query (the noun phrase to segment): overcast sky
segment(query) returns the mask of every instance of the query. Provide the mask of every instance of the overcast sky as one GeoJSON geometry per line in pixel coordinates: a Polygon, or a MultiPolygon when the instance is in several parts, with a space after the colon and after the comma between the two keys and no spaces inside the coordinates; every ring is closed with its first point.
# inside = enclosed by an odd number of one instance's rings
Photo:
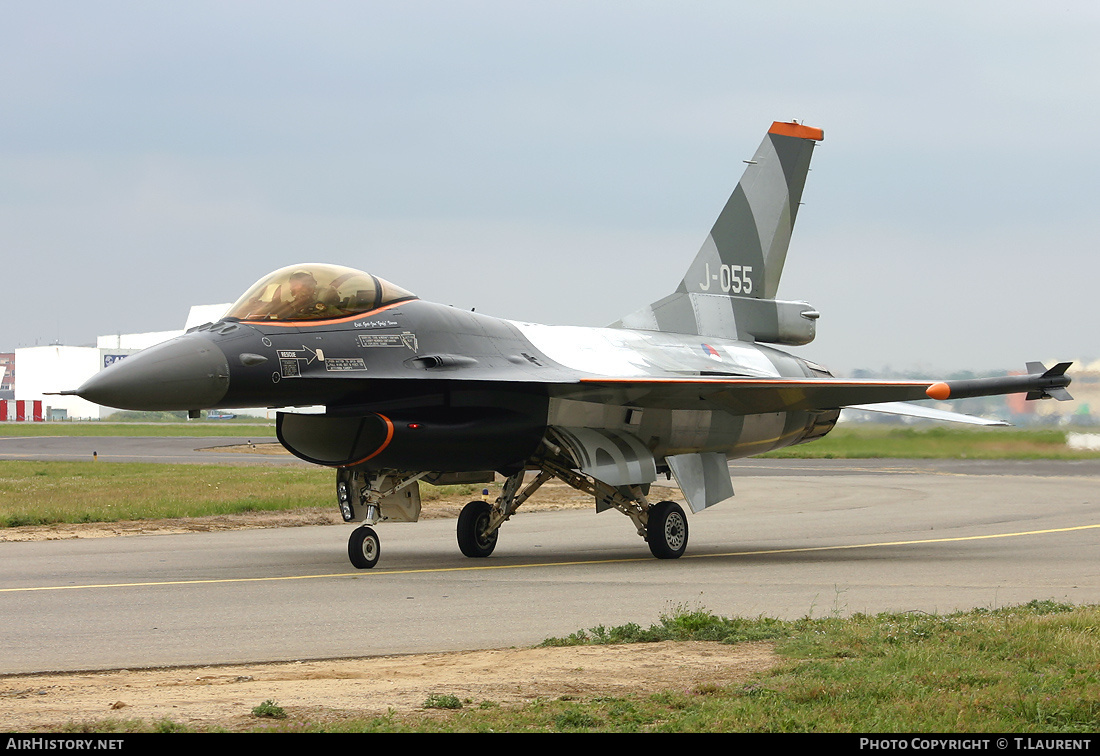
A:
{"type": "Polygon", "coordinates": [[[88,344],[99,334],[180,329],[191,304],[230,302],[269,270],[298,262],[325,261],[365,269],[429,299],[508,318],[555,324],[602,326],[674,290],[772,120],[799,120],[825,130],[805,191],[779,297],[807,300],[822,312],[816,343],[792,351],[844,373],[853,369],[1021,369],[1025,360],[1098,359],[1100,52],[1100,4],[1089,2],[598,2],[446,1],[354,2],[73,2],[0,0],[0,245],[5,285],[0,350],[53,343],[88,344]]]}

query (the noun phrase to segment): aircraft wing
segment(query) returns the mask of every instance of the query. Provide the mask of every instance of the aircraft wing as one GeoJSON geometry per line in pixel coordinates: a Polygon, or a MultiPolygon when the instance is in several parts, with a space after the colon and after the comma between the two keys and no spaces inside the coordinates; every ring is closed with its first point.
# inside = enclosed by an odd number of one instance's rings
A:
{"type": "Polygon", "coordinates": [[[650,408],[671,409],[722,409],[737,414],[753,414],[786,411],[834,409],[852,405],[927,399],[926,391],[933,383],[929,381],[902,381],[896,382],[774,378],[638,378],[581,379],[579,383],[568,387],[559,386],[556,392],[572,399],[650,408]]]}
{"type": "Polygon", "coordinates": [[[1071,382],[1065,372],[1070,363],[1060,363],[1048,371],[1039,363],[1028,363],[1029,374],[1023,375],[938,382],[927,380],[884,381],[870,380],[847,381],[834,379],[709,377],[687,378],[583,378],[576,384],[557,387],[556,395],[577,400],[666,409],[722,409],[735,414],[754,414],[787,411],[808,411],[905,402],[930,398],[940,400],[1027,392],[1029,399],[1054,398],[1063,401],[1071,398],[1065,388],[1071,382]]]}

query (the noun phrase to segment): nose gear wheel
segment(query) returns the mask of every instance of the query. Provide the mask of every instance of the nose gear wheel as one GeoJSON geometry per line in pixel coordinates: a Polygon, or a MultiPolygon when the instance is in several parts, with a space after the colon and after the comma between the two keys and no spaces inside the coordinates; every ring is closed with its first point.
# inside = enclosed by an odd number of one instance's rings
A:
{"type": "Polygon", "coordinates": [[[348,550],[350,560],[357,569],[371,569],[377,564],[380,554],[380,541],[372,527],[362,526],[353,531],[349,539],[348,550]]]}

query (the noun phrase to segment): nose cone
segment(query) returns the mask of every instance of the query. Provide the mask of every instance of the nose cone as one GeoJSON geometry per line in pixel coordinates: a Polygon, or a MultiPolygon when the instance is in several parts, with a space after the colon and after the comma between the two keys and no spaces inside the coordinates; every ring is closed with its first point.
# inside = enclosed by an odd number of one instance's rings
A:
{"type": "Polygon", "coordinates": [[[207,408],[215,405],[226,395],[229,384],[229,370],[226,356],[214,343],[199,335],[184,335],[130,356],[99,372],[73,393],[96,404],[130,410],[187,410],[207,408]]]}

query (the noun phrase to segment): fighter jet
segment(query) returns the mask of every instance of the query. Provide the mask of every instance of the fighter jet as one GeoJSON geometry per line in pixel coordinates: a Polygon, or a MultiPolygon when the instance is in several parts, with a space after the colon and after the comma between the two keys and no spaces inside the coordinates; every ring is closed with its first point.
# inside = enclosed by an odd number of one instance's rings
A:
{"type": "Polygon", "coordinates": [[[775,348],[811,343],[820,313],[806,302],[777,300],[776,295],[813,150],[824,131],[797,123],[774,122],[679,285],[670,294],[606,327],[565,327],[516,322],[421,300],[410,291],[363,271],[332,264],[308,263],[281,268],[257,281],[221,318],[110,366],[71,393],[102,405],[133,410],[198,410],[258,407],[277,408],[277,438],[286,449],[306,461],[335,468],[337,503],[345,521],[361,523],[351,534],[347,551],[355,568],[371,568],[379,561],[380,543],[374,526],[381,521],[417,521],[421,511],[419,480],[437,484],[504,482],[496,501],[471,501],[456,522],[460,552],[475,559],[493,554],[501,527],[542,484],[555,478],[593,497],[597,513],[612,508],[628,516],[656,559],[674,559],[686,552],[689,521],[681,504],[654,495],[657,477],[674,478],[693,514],[734,496],[727,461],[821,438],[833,428],[843,407],[981,423],[990,422],[906,402],[1025,392],[1029,399],[1069,399],[1065,362],[1050,369],[1029,362],[1027,375],[960,381],[839,381],[820,365],[775,348]]]}

